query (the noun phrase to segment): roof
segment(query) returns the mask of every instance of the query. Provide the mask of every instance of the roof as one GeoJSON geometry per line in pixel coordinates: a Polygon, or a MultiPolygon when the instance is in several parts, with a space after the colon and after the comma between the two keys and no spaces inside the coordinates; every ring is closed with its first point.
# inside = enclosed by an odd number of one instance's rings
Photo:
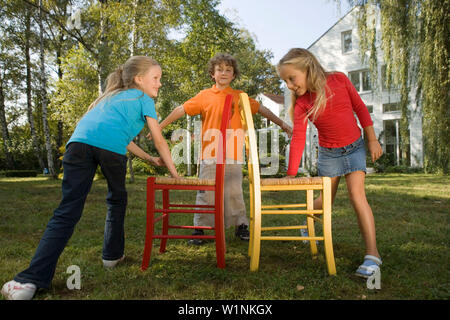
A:
{"type": "Polygon", "coordinates": [[[264,95],[273,101],[279,104],[284,104],[284,96],[280,95],[277,95],[268,93],[264,93],[264,95]]]}
{"type": "Polygon", "coordinates": [[[356,5],[353,7],[343,16],[335,23],[325,32],[318,38],[307,48],[308,50],[315,44],[326,34],[332,29],[348,15],[356,8],[358,7],[356,5]]]}

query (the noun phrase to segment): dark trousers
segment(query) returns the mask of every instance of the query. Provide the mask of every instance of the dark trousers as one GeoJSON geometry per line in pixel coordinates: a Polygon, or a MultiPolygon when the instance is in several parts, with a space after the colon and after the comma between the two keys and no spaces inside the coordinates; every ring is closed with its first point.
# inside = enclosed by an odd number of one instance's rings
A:
{"type": "Polygon", "coordinates": [[[102,258],[106,260],[115,260],[121,258],[124,252],[124,223],[127,201],[127,192],[125,186],[126,167],[127,157],[113,152],[91,146],[83,143],[73,142],[68,145],[63,161],[64,177],[62,183],[62,199],[49,222],[28,268],[17,275],[14,280],[21,283],[33,283],[40,288],[48,288],[53,278],[57,262],[68,241],[73,233],[75,226],[81,217],[86,198],[90,190],[98,164],[107,181],[108,187],[108,193],[106,198],[107,208],[107,215],[105,225],[102,258]]]}

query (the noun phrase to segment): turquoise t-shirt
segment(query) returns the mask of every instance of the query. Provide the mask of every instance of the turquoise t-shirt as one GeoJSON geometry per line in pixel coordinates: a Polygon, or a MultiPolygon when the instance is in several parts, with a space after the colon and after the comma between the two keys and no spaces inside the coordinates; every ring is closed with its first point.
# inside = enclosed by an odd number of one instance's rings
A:
{"type": "Polygon", "coordinates": [[[146,122],[145,115],[157,119],[154,100],[138,89],[129,89],[102,100],[92,109],[84,115],[77,125],[72,135],[67,144],[74,142],[80,142],[121,154],[125,155],[127,151],[126,148],[131,141],[136,137],[143,128],[146,122]]]}

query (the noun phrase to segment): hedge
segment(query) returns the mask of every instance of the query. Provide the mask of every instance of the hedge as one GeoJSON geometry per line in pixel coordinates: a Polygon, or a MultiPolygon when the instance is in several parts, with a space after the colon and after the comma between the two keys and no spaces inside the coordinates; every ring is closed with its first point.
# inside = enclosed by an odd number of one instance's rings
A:
{"type": "Polygon", "coordinates": [[[33,170],[8,170],[4,172],[5,177],[36,177],[37,175],[37,171],[33,170]]]}

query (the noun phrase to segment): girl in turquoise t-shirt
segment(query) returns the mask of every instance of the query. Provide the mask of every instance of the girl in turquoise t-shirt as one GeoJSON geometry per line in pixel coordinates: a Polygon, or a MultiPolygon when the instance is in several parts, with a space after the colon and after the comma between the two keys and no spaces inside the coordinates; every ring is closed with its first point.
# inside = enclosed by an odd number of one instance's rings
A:
{"type": "Polygon", "coordinates": [[[49,222],[29,267],[3,286],[2,293],[7,299],[31,299],[37,288],[48,288],[53,278],[58,259],[72,234],[75,226],[81,217],[85,201],[90,189],[98,164],[108,183],[108,193],[106,199],[108,209],[105,225],[102,259],[104,267],[113,267],[124,258],[124,220],[127,203],[127,193],[125,185],[127,150],[154,165],[166,165],[172,177],[178,177],[168,146],[162,135],[157,119],[153,98],[157,97],[162,71],[156,61],[144,56],[136,56],[129,59],[108,77],[105,93],[92,103],[87,112],[79,122],[67,145],[63,161],[64,177],[62,183],[62,200],[49,222]],[[152,157],[131,141],[143,128],[146,122],[160,157],[152,157]]]}

